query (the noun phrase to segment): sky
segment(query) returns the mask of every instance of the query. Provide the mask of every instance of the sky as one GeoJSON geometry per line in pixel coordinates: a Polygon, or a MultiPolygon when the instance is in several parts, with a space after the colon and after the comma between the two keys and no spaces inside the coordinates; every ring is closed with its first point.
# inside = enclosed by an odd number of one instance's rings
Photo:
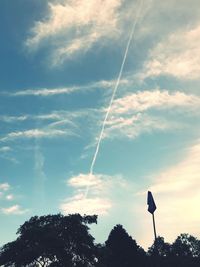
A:
{"type": "Polygon", "coordinates": [[[147,212],[146,198],[148,189],[152,191],[157,207],[155,214],[157,231],[160,236],[164,236],[166,241],[173,242],[178,234],[186,232],[200,238],[200,215],[198,211],[200,203],[200,54],[200,12],[198,0],[170,0],[166,1],[154,0],[31,0],[0,0],[0,7],[0,156],[0,245],[4,244],[15,239],[17,228],[26,220],[35,215],[62,213],[98,214],[98,224],[92,227],[91,231],[97,242],[105,242],[111,229],[117,224],[121,224],[144,249],[153,243],[153,231],[151,214],[147,212]]]}

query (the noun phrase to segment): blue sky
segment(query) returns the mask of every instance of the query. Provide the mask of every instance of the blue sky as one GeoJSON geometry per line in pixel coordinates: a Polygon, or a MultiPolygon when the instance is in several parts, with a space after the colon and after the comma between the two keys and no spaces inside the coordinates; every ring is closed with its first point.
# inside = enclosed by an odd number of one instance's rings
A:
{"type": "Polygon", "coordinates": [[[144,248],[151,244],[153,237],[151,216],[147,213],[146,198],[147,189],[152,191],[158,208],[156,212],[157,228],[158,233],[171,243],[180,232],[187,232],[199,236],[200,172],[200,124],[199,120],[200,110],[200,15],[198,0],[170,0],[166,2],[155,0],[144,1],[110,0],[54,0],[50,1],[0,0],[0,30],[1,34],[0,51],[0,128],[0,198],[1,244],[14,239],[17,228],[27,219],[34,215],[62,212],[64,214],[79,212],[99,215],[99,223],[91,230],[99,243],[105,241],[110,230],[117,223],[121,223],[144,248]],[[107,119],[92,173],[90,172],[102,126],[117,80],[131,30],[135,24],[134,31],[118,88],[107,119]]]}

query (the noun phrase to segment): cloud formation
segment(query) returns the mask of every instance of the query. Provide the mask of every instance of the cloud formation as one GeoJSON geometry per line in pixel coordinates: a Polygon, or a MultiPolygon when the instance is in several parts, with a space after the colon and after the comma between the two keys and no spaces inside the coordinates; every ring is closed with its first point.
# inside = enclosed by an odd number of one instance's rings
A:
{"type": "Polygon", "coordinates": [[[142,134],[147,133],[151,133],[157,131],[168,131],[168,130],[181,128],[183,126],[180,124],[176,124],[172,122],[170,122],[164,118],[156,116],[150,116],[146,114],[143,114],[139,113],[136,115],[130,115],[127,117],[122,117],[116,118],[112,117],[107,123],[107,127],[104,134],[104,138],[122,138],[126,137],[127,138],[134,139],[141,135],[142,134]]]}
{"type": "Polygon", "coordinates": [[[176,32],[171,34],[166,38],[156,45],[150,52],[149,58],[144,64],[144,71],[143,78],[151,76],[168,75],[173,76],[180,79],[187,80],[194,80],[200,78],[200,56],[199,58],[200,50],[200,23],[194,27],[189,29],[180,30],[176,32]]]}
{"type": "Polygon", "coordinates": [[[175,108],[181,108],[198,109],[200,106],[200,97],[195,95],[189,94],[185,94],[184,92],[178,91],[170,92],[166,90],[155,89],[150,91],[139,91],[135,93],[129,94],[123,97],[116,99],[113,104],[112,109],[112,113],[119,115],[125,113],[137,112],[141,112],[153,109],[161,110],[175,108]]]}
{"type": "Polygon", "coordinates": [[[76,212],[83,214],[94,215],[92,214],[102,215],[106,215],[112,206],[109,200],[102,198],[98,197],[94,197],[84,198],[84,195],[82,194],[78,195],[75,195],[75,196],[71,198],[67,198],[60,206],[60,210],[65,214],[68,214],[76,212]]]}
{"type": "Polygon", "coordinates": [[[126,182],[122,177],[118,176],[111,176],[100,174],[84,174],[80,173],[79,175],[71,177],[67,182],[67,185],[74,188],[74,192],[73,196],[62,201],[60,206],[60,210],[65,214],[73,212],[78,212],[82,214],[88,214],[107,215],[109,211],[113,206],[113,202],[111,192],[117,186],[119,190],[126,188],[126,182]],[[86,198],[85,192],[89,186],[89,193],[86,198]]]}
{"type": "Polygon", "coordinates": [[[3,214],[8,215],[21,215],[29,211],[27,209],[23,209],[18,205],[17,204],[12,206],[11,206],[7,208],[2,208],[1,210],[3,214]]]}
{"type": "Polygon", "coordinates": [[[18,91],[14,93],[8,94],[11,96],[43,96],[43,97],[47,96],[51,96],[63,94],[70,94],[78,90],[76,89],[80,89],[76,87],[71,87],[67,88],[54,88],[50,89],[46,88],[38,89],[29,89],[18,91]]]}
{"type": "Polygon", "coordinates": [[[97,42],[116,37],[120,33],[119,24],[120,17],[119,10],[122,4],[122,0],[97,0],[95,1],[91,0],[87,1],[81,0],[77,0],[69,1],[65,0],[61,1],[51,2],[48,4],[49,10],[45,19],[41,21],[36,22],[31,31],[31,36],[27,39],[26,44],[30,49],[38,49],[43,44],[48,41],[48,44],[52,45],[54,50],[52,58],[52,64],[57,65],[63,62],[67,58],[69,58],[77,53],[85,53],[97,42]]]}
{"type": "MultiPolygon", "coordinates": [[[[177,112],[190,116],[195,114],[199,114],[200,108],[200,100],[199,96],[178,91],[171,92],[167,90],[156,89],[154,90],[138,91],[134,93],[125,94],[122,92],[121,96],[115,99],[111,108],[111,112],[106,123],[106,127],[103,137],[108,138],[128,137],[133,139],[144,133],[151,133],[154,131],[166,131],[185,128],[187,124],[183,119],[176,120],[176,116],[177,112]],[[174,110],[169,119],[167,115],[170,110],[174,110]]],[[[72,113],[66,110],[55,110],[45,114],[40,114],[34,115],[26,114],[18,116],[11,116],[5,115],[7,123],[12,123],[20,121],[22,124],[26,121],[36,121],[47,125],[40,128],[14,131],[6,133],[0,140],[2,142],[12,141],[22,139],[58,138],[68,136],[77,136],[79,130],[87,118],[89,132],[96,135],[98,131],[94,128],[103,118],[106,108],[104,107],[98,109],[92,109],[88,108],[77,110],[72,113]]],[[[103,84],[107,87],[113,85],[114,81],[101,81],[94,84],[103,84]]],[[[129,82],[125,79],[123,82],[123,86],[130,88],[131,81],[129,82]]],[[[0,150],[4,151],[10,149],[7,147],[2,147],[0,150]]]]}
{"type": "Polygon", "coordinates": [[[32,129],[30,130],[21,131],[11,132],[9,133],[5,136],[0,139],[1,142],[10,141],[18,139],[24,139],[41,138],[55,138],[68,135],[71,133],[72,135],[71,131],[66,132],[65,130],[51,129],[32,129]]]}
{"type": "MultiPolygon", "coordinates": [[[[102,89],[108,89],[112,88],[116,84],[116,80],[101,80],[99,81],[93,82],[83,85],[76,85],[69,87],[71,86],[64,88],[59,87],[57,88],[37,88],[20,90],[15,92],[9,93],[4,92],[4,95],[7,95],[13,97],[28,96],[43,97],[47,97],[59,95],[66,95],[78,92],[82,92],[83,93],[86,91],[99,88],[102,89]]],[[[13,116],[0,116],[0,120],[11,121],[15,119],[15,117],[13,116]]],[[[130,84],[130,80],[129,80],[125,78],[120,80],[120,85],[121,85],[125,86],[130,84]]],[[[22,121],[27,118],[25,116],[21,116],[17,119],[22,121]]]]}
{"type": "Polygon", "coordinates": [[[7,183],[1,183],[0,186],[0,190],[5,191],[9,190],[10,189],[10,185],[7,183]]]}
{"type": "Polygon", "coordinates": [[[135,138],[143,133],[150,133],[153,131],[163,131],[174,129],[180,129],[186,126],[185,122],[176,120],[168,119],[165,112],[173,108],[173,115],[177,111],[187,114],[188,110],[193,114],[200,111],[200,98],[195,95],[191,95],[183,93],[184,92],[176,91],[171,93],[166,90],[160,90],[156,89],[151,91],[141,91],[123,96],[115,100],[113,104],[110,116],[106,124],[106,129],[104,134],[104,138],[125,137],[131,138],[135,138]],[[158,114],[154,115],[149,112],[154,111],[159,111],[163,111],[158,114]]]}
{"type": "Polygon", "coordinates": [[[20,116],[13,116],[5,115],[1,115],[0,117],[0,121],[2,121],[8,123],[17,122],[15,121],[21,122],[25,121],[27,118],[27,116],[26,115],[20,116]]]}
{"type": "Polygon", "coordinates": [[[10,195],[6,195],[6,200],[11,201],[14,199],[14,195],[12,194],[8,194],[10,195]]]}
{"type": "MultiPolygon", "coordinates": [[[[6,201],[14,201],[16,197],[11,191],[11,185],[9,183],[5,182],[0,184],[0,195],[1,201],[5,202],[6,201]]],[[[26,209],[23,209],[20,205],[16,204],[13,205],[9,207],[2,207],[2,205],[1,203],[0,212],[6,215],[20,215],[25,213],[29,210],[26,209]]]]}

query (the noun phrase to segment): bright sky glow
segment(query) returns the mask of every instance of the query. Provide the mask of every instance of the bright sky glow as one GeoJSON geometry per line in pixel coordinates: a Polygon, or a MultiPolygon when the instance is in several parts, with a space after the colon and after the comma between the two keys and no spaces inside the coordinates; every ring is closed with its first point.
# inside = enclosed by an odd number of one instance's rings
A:
{"type": "Polygon", "coordinates": [[[0,30],[1,34],[0,51],[0,128],[0,198],[1,244],[13,240],[17,229],[24,221],[34,215],[53,213],[79,213],[99,214],[99,223],[91,230],[98,242],[104,242],[111,228],[117,223],[121,223],[133,237],[145,248],[152,243],[153,236],[151,216],[147,213],[146,194],[148,190],[152,190],[157,207],[156,216],[157,232],[171,243],[180,232],[187,232],[199,236],[200,216],[198,210],[200,203],[200,66],[200,12],[198,0],[165,1],[151,0],[147,1],[135,0],[54,0],[34,1],[18,0],[12,1],[0,0],[0,30]],[[134,25],[134,30],[119,84],[107,117],[99,149],[91,169],[102,126],[113,92],[116,87],[127,45],[134,25]]]}

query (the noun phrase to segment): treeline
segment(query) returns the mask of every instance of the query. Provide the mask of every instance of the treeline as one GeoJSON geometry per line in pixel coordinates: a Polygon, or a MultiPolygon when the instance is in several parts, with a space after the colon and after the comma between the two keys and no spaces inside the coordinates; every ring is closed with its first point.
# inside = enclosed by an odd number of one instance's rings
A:
{"type": "Polygon", "coordinates": [[[53,267],[148,267],[200,267],[200,240],[188,234],[182,234],[171,244],[165,242],[163,237],[158,237],[152,246],[145,252],[127,232],[122,225],[117,225],[113,228],[104,244],[95,244],[93,236],[89,233],[89,225],[93,223],[97,223],[97,216],[83,216],[76,214],[65,216],[59,214],[38,217],[36,216],[25,222],[17,231],[18,236],[15,241],[8,243],[1,247],[0,252],[0,266],[11,267],[44,267],[48,266],[53,267]]]}

